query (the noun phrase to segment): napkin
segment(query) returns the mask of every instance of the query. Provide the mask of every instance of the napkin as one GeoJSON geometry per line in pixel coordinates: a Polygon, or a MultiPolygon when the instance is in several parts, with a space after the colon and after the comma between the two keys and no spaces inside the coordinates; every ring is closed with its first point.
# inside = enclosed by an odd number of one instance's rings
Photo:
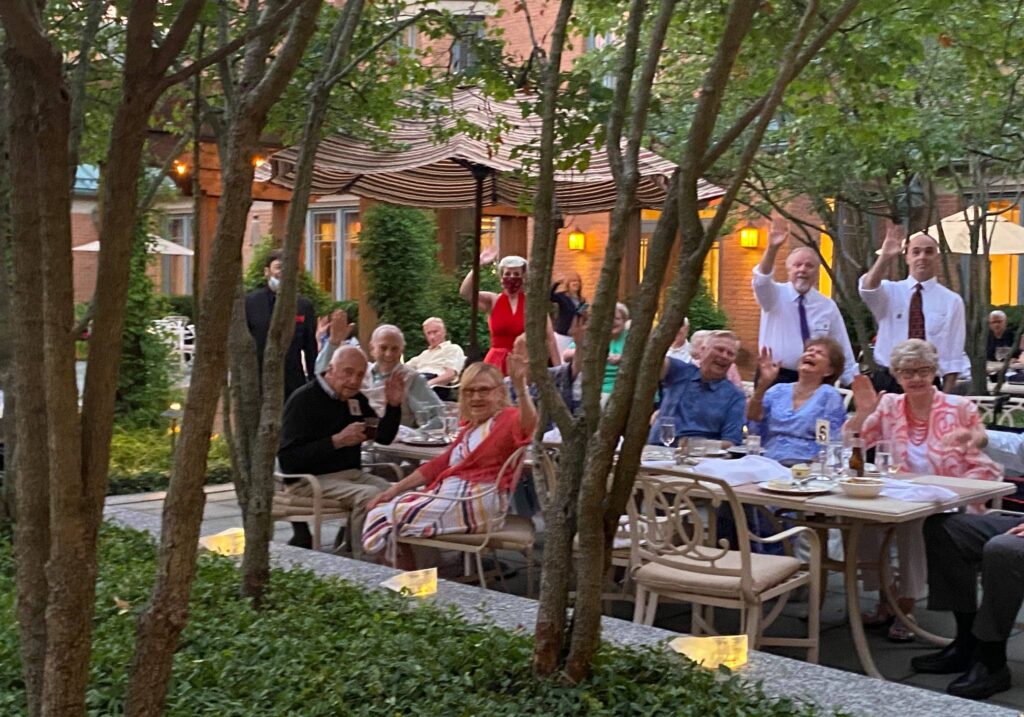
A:
{"type": "Polygon", "coordinates": [[[887,480],[885,485],[882,489],[880,495],[891,498],[911,502],[940,502],[957,497],[958,494],[951,490],[940,486],[923,485],[901,480],[887,480]]]}
{"type": "Polygon", "coordinates": [[[643,468],[661,470],[674,470],[679,468],[674,460],[643,460],[642,463],[643,468]]]}
{"type": "Polygon", "coordinates": [[[787,480],[792,478],[791,471],[776,461],[762,456],[750,455],[734,460],[715,458],[702,460],[693,468],[694,472],[718,478],[732,486],[750,483],[757,483],[775,480],[787,480]]]}
{"type": "Polygon", "coordinates": [[[543,435],[542,442],[548,444],[556,444],[562,442],[562,438],[560,430],[556,425],[543,435]]]}

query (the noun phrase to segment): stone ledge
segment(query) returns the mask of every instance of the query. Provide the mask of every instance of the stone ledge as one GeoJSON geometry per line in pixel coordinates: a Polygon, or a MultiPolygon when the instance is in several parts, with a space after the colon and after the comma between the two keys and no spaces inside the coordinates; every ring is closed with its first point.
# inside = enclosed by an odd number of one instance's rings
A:
{"type": "MultiPolygon", "coordinates": [[[[890,715],[897,704],[900,717],[932,717],[945,714],[961,717],[1020,717],[1021,712],[1003,707],[966,700],[911,686],[878,680],[861,675],[760,652],[751,652],[749,663],[738,672],[748,681],[761,682],[765,693],[778,697],[800,698],[827,708],[836,708],[855,715],[890,715]]],[[[455,606],[465,619],[474,622],[486,622],[505,629],[532,632],[536,614],[536,602],[530,599],[443,580],[434,599],[437,604],[455,606]]],[[[271,559],[277,567],[306,569],[323,576],[337,577],[373,589],[381,589],[378,584],[400,571],[386,567],[280,544],[271,543],[271,559]]],[[[611,643],[623,645],[661,645],[679,634],[665,630],[639,625],[605,616],[602,627],[603,638],[611,643]]],[[[123,526],[159,535],[161,517],[110,505],[105,512],[107,519],[123,526]]]]}

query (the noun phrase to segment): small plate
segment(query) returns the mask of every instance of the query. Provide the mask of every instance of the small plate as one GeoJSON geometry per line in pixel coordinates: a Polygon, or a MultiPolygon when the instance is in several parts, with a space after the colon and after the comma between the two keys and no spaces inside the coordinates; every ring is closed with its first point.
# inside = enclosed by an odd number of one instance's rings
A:
{"type": "Polygon", "coordinates": [[[789,481],[781,480],[765,481],[758,486],[765,491],[782,494],[797,495],[817,495],[829,493],[835,490],[833,486],[814,481],[799,485],[795,485],[789,481]]]}
{"type": "Polygon", "coordinates": [[[709,451],[699,456],[691,456],[693,455],[687,456],[694,459],[699,460],[706,458],[719,458],[723,457],[727,455],[727,451],[720,449],[715,451],[709,451]]]}

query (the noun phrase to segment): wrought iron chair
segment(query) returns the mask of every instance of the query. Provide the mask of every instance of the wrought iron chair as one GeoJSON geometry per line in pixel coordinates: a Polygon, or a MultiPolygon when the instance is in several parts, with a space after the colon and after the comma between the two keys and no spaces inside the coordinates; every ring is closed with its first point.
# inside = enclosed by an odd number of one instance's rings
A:
{"type": "Polygon", "coordinates": [[[685,471],[667,471],[661,476],[637,476],[635,499],[629,503],[632,575],[636,586],[635,622],[652,625],[660,597],[693,604],[692,634],[714,633],[713,608],[720,607],[740,610],[742,627],[753,648],[770,645],[806,648],[808,662],[817,662],[819,649],[820,575],[820,543],[814,531],[805,527],[792,528],[765,539],[748,533],[743,508],[726,481],[685,471]],[[806,585],[810,593],[807,638],[767,637],[763,632],[779,617],[791,592],[806,585]],[[749,542],[778,543],[806,533],[811,548],[808,566],[788,555],[771,555],[752,553],[749,542]],[[736,547],[715,535],[715,522],[720,507],[732,514],[738,536],[736,547]],[[767,616],[763,615],[766,602],[777,600],[767,616]]]}

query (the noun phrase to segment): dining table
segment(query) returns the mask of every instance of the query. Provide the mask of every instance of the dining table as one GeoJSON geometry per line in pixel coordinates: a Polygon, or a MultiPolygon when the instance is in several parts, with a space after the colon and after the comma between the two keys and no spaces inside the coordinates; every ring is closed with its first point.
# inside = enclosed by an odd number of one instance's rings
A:
{"type": "MultiPolygon", "coordinates": [[[[821,485],[822,491],[813,493],[789,493],[766,489],[761,482],[747,482],[731,486],[738,500],[745,505],[765,508],[785,522],[810,526],[823,534],[833,528],[843,531],[843,561],[823,560],[824,575],[828,570],[843,572],[846,602],[851,633],[858,658],[866,675],[884,679],[872,657],[862,621],[857,570],[864,564],[858,560],[860,542],[864,529],[869,526],[880,526],[889,530],[900,524],[925,518],[935,514],[959,510],[1013,493],[1017,489],[1012,483],[930,475],[898,475],[899,480],[923,486],[939,486],[952,492],[954,496],[942,500],[926,502],[899,500],[882,495],[872,498],[855,498],[845,495],[838,485],[821,485]]],[[[923,630],[901,613],[893,596],[883,594],[904,624],[922,637],[941,643],[942,639],[923,630]]],[[[669,480],[674,470],[666,470],[665,462],[648,460],[641,463],[640,471],[655,475],[669,475],[662,480],[669,480]]],[[[885,569],[892,530],[883,542],[879,563],[883,587],[889,586],[885,569]]],[[[682,473],[699,471],[699,466],[681,465],[682,473]]]]}

